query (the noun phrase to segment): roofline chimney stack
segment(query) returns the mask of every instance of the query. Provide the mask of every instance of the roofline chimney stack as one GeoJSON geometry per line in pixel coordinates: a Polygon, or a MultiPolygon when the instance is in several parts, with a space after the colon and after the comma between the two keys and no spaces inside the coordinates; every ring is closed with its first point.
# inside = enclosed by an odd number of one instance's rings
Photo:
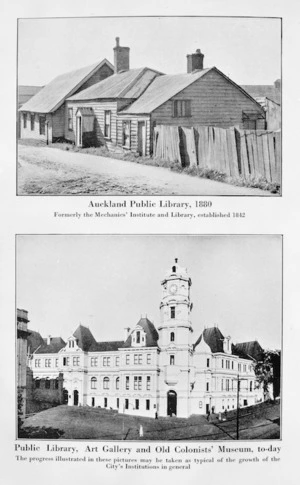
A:
{"type": "Polygon", "coordinates": [[[129,62],[130,48],[128,47],[124,47],[120,46],[120,38],[116,36],[116,45],[113,50],[114,50],[114,62],[115,74],[120,72],[123,71],[128,71],[129,69],[129,62]]]}
{"type": "Polygon", "coordinates": [[[187,57],[187,73],[191,73],[196,70],[203,70],[203,66],[204,54],[202,54],[200,49],[196,49],[196,52],[192,54],[188,54],[187,57]]]}

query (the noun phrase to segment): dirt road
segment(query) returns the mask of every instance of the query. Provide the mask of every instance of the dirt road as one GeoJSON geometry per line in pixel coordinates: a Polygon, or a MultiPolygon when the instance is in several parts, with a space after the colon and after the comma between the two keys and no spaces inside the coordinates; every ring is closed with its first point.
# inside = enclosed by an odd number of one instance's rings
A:
{"type": "Polygon", "coordinates": [[[227,195],[270,196],[269,192],[258,189],[245,188],[173,172],[167,169],[139,164],[132,162],[67,151],[48,147],[35,147],[19,145],[18,170],[18,195],[83,195],[87,194],[104,195],[211,195],[227,195]]]}

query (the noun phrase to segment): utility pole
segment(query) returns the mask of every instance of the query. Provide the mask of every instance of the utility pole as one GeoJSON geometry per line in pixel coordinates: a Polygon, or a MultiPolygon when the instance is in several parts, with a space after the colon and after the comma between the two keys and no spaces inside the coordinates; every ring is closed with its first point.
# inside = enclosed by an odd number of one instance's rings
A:
{"type": "Polygon", "coordinates": [[[237,409],[236,426],[236,439],[239,440],[239,394],[240,386],[239,373],[237,376],[237,409]]]}

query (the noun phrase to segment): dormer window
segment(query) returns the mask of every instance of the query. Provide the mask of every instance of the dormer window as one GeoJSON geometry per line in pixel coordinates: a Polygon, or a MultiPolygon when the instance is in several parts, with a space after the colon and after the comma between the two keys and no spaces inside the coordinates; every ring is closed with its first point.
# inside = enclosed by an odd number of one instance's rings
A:
{"type": "Polygon", "coordinates": [[[136,334],[136,343],[140,343],[140,331],[137,331],[136,334]]]}
{"type": "Polygon", "coordinates": [[[176,266],[173,266],[172,268],[172,272],[175,273],[176,273],[176,266]]]}

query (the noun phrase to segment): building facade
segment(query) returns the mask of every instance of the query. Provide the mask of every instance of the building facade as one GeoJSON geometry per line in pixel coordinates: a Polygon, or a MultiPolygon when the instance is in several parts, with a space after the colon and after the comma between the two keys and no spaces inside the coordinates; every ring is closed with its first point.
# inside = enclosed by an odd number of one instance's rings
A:
{"type": "Polygon", "coordinates": [[[35,344],[30,344],[29,364],[32,369],[35,385],[40,386],[41,381],[53,380],[63,377],[63,403],[70,405],[94,406],[118,410],[121,413],[134,414],[152,417],[161,416],[171,416],[188,417],[192,414],[205,414],[209,412],[223,412],[237,407],[237,398],[239,394],[239,406],[255,405],[263,400],[263,391],[257,384],[254,371],[255,359],[233,344],[230,337],[225,337],[217,327],[205,328],[199,337],[195,339],[191,318],[192,305],[190,292],[192,283],[186,269],[180,266],[177,259],[161,282],[162,290],[160,305],[160,322],[158,328],[146,317],[142,317],[133,329],[126,328],[124,339],[119,341],[97,342],[89,329],[81,324],[65,343],[62,339],[49,337],[37,346],[38,340],[35,335],[35,344]]]}

